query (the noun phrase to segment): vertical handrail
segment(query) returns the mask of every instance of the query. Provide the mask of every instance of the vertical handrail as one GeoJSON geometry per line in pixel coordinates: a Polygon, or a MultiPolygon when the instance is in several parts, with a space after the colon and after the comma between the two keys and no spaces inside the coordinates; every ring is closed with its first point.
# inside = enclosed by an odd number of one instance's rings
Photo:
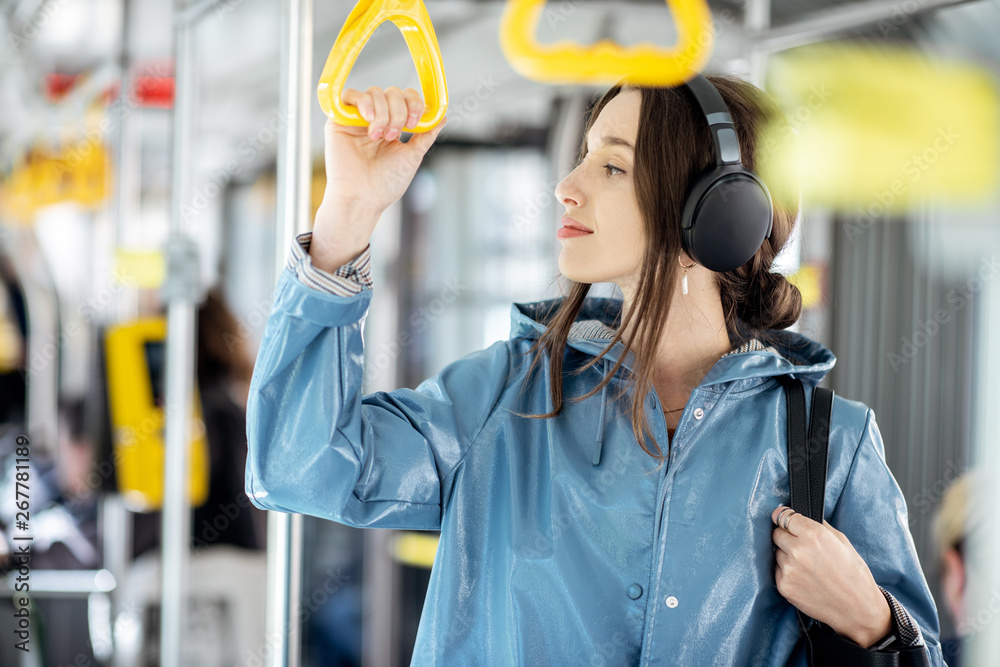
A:
{"type": "MultiPolygon", "coordinates": [[[[287,248],[297,234],[309,228],[311,165],[309,145],[310,108],[312,72],[312,0],[288,0],[283,4],[282,17],[281,71],[280,87],[281,108],[284,119],[278,147],[277,164],[277,216],[275,255],[275,281],[282,272],[287,248]]],[[[294,611],[299,606],[302,560],[302,515],[268,512],[267,569],[267,600],[266,635],[272,646],[269,664],[273,667],[297,667],[300,663],[300,630],[297,615],[294,611]]]]}
{"type": "MultiPolygon", "coordinates": [[[[135,166],[134,133],[129,132],[129,92],[131,88],[131,60],[128,41],[132,4],[131,0],[122,0],[119,65],[119,88],[117,112],[114,128],[116,142],[111,182],[114,188],[112,242],[113,252],[117,252],[123,241],[125,220],[132,219],[125,214],[129,209],[129,198],[134,192],[131,185],[139,180],[134,176],[135,166]]],[[[101,506],[103,530],[103,552],[104,566],[113,576],[117,584],[110,593],[111,645],[114,657],[113,664],[120,665],[124,662],[116,650],[117,638],[114,633],[115,621],[123,607],[122,583],[126,581],[131,564],[132,530],[132,518],[119,492],[115,490],[103,495],[101,506]]],[[[124,320],[124,299],[120,293],[115,300],[114,322],[124,320]]]]}
{"type": "MultiPolygon", "coordinates": [[[[744,26],[749,34],[763,34],[770,29],[771,21],[771,0],[748,0],[744,7],[744,26]]],[[[757,45],[751,43],[750,52],[750,81],[763,90],[765,86],[766,64],[768,52],[757,45]]]]}
{"type": "MultiPolygon", "coordinates": [[[[167,248],[168,276],[163,288],[163,297],[167,305],[165,413],[165,477],[161,549],[162,559],[160,661],[161,667],[178,667],[181,663],[182,629],[187,597],[187,568],[190,551],[190,510],[187,485],[190,423],[189,419],[194,373],[195,303],[198,273],[195,246],[187,236],[183,216],[184,205],[189,196],[194,96],[196,89],[194,26],[184,21],[175,21],[175,94],[173,128],[172,194],[170,228],[167,248]]],[[[179,16],[185,5],[178,0],[174,8],[179,16]]]]}

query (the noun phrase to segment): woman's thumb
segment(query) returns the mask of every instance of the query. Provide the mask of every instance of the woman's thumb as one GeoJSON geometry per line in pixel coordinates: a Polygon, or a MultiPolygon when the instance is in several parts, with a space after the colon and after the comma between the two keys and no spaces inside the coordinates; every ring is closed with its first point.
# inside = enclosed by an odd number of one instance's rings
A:
{"type": "Polygon", "coordinates": [[[414,133],[407,143],[408,146],[412,145],[414,150],[418,151],[422,157],[434,142],[441,131],[446,124],[448,118],[444,117],[434,128],[429,131],[420,133],[414,133]]]}

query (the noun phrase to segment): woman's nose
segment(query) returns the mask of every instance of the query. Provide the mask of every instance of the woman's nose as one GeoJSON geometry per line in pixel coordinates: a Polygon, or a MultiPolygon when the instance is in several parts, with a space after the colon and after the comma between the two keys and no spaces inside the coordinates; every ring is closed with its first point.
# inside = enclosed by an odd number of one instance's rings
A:
{"type": "Polygon", "coordinates": [[[583,205],[583,196],[579,188],[575,178],[576,170],[574,170],[560,181],[556,187],[554,193],[558,202],[567,206],[571,205],[579,207],[583,205]]]}

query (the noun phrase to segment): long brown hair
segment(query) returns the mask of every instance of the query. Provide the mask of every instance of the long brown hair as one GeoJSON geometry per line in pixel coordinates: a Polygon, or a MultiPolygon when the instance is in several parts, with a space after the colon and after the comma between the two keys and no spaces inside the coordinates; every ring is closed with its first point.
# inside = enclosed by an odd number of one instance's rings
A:
{"type": "MultiPolygon", "coordinates": [[[[571,400],[582,400],[601,390],[620,368],[629,351],[634,349],[637,364],[623,393],[631,393],[630,418],[636,438],[645,452],[662,461],[664,454],[653,438],[644,413],[644,398],[652,387],[655,360],[649,351],[656,349],[665,326],[679,266],[677,259],[682,250],[680,219],[689,183],[714,163],[714,150],[706,120],[687,87],[655,88],[620,83],[607,91],[590,112],[578,160],[586,158],[586,134],[609,101],[623,91],[638,90],[642,96],[633,174],[638,205],[643,219],[646,242],[634,302],[622,321],[614,338],[598,357],[591,359],[580,371],[594,365],[621,340],[625,349],[609,374],[588,393],[571,400]],[[628,341],[622,341],[622,333],[628,331],[628,341]]],[[[769,343],[768,329],[785,329],[799,318],[802,307],[800,291],[779,274],[770,272],[773,261],[792,232],[798,209],[798,191],[780,183],[761,170],[762,132],[780,121],[781,113],[764,93],[752,85],[732,76],[708,75],[731,111],[744,165],[762,177],[771,192],[774,206],[772,234],[751,259],[735,271],[716,274],[730,342],[736,347],[754,337],[769,343]]],[[[568,293],[548,323],[548,328],[532,348],[532,369],[547,355],[551,382],[552,411],[536,418],[556,417],[563,407],[563,359],[569,332],[579,313],[592,284],[570,281],[568,293]]]]}
{"type": "Polygon", "coordinates": [[[216,287],[208,291],[198,310],[197,345],[197,377],[199,385],[204,386],[220,381],[231,381],[241,388],[250,383],[253,369],[253,362],[247,348],[245,328],[229,308],[220,289],[216,287]]]}

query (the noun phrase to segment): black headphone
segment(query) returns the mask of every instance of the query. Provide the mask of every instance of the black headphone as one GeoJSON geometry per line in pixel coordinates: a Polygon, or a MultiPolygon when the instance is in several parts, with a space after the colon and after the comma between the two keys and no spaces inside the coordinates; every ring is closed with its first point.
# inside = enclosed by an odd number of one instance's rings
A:
{"type": "Polygon", "coordinates": [[[712,271],[725,272],[738,268],[751,259],[772,230],[772,201],[765,183],[742,164],[738,140],[729,110],[717,88],[704,76],[697,74],[685,84],[693,94],[708,122],[715,149],[716,165],[695,178],[689,189],[681,218],[682,241],[684,249],[691,258],[712,271]]]}

